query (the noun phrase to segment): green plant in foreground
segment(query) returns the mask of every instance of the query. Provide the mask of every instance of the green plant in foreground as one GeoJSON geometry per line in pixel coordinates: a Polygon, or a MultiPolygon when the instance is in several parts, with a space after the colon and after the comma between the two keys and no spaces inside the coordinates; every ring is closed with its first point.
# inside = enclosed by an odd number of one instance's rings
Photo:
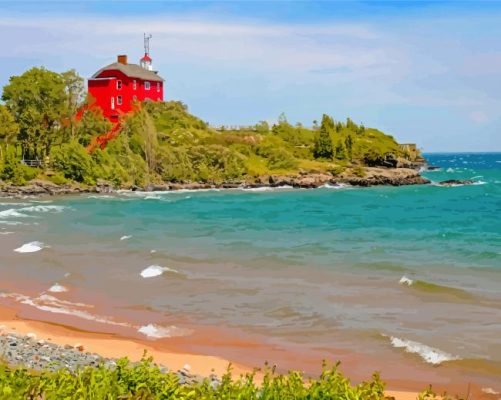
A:
{"type": "Polygon", "coordinates": [[[324,364],[322,373],[318,379],[306,379],[300,372],[292,371],[285,375],[276,373],[275,369],[265,366],[260,385],[255,382],[258,370],[233,379],[230,365],[227,372],[221,379],[220,384],[216,385],[208,379],[196,383],[180,384],[178,376],[173,373],[163,373],[158,366],[154,364],[151,358],[144,357],[140,363],[132,364],[125,358],[118,360],[115,368],[111,369],[101,366],[94,368],[88,367],[74,372],[64,369],[54,372],[45,371],[35,372],[20,368],[12,369],[4,365],[0,365],[0,399],[147,399],[250,399],[276,400],[287,399],[337,399],[356,400],[361,399],[374,400],[385,399],[384,390],[385,386],[377,373],[373,375],[372,380],[355,386],[338,371],[339,363],[332,366],[324,364]]]}

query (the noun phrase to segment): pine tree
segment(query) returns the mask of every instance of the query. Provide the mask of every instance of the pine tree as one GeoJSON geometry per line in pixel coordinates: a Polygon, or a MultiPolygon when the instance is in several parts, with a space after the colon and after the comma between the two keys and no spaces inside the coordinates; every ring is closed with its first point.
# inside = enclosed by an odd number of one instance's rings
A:
{"type": "Polygon", "coordinates": [[[314,147],[313,152],[315,158],[333,159],[333,153],[334,153],[332,144],[331,133],[334,129],[334,122],[332,118],[324,113],[322,120],[320,130],[315,139],[314,147]]]}

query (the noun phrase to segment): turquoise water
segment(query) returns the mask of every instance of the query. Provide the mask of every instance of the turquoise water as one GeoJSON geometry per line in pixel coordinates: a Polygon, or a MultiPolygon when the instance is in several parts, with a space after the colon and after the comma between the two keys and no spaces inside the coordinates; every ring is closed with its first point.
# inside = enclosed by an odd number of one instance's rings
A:
{"type": "MultiPolygon", "coordinates": [[[[37,296],[56,282],[68,289],[66,293],[51,293],[55,297],[69,301],[95,304],[91,315],[106,315],[106,321],[125,323],[137,328],[153,322],[159,331],[181,315],[187,320],[180,327],[179,335],[200,324],[236,327],[250,333],[274,338],[277,345],[326,348],[334,343],[348,347],[362,343],[373,351],[403,352],[393,338],[423,344],[421,361],[426,363],[427,346],[437,350],[445,359],[476,358],[501,361],[499,333],[501,326],[501,153],[484,154],[428,154],[427,159],[442,170],[423,173],[433,181],[452,179],[474,179],[475,185],[448,187],[432,185],[364,188],[324,188],[313,190],[234,190],[158,193],[121,193],[111,196],[83,196],[52,199],[37,203],[35,199],[12,200],[0,199],[0,242],[3,256],[0,269],[3,279],[13,282],[4,292],[27,295],[35,305],[47,304],[37,296]],[[41,251],[20,254],[12,250],[32,241],[43,242],[41,251]],[[139,274],[151,265],[171,269],[156,277],[144,278],[139,274]],[[404,277],[413,281],[424,281],[440,286],[426,287],[398,283],[404,277]],[[148,315],[123,311],[142,306],[151,311],[148,315]],[[37,288],[30,291],[22,286],[28,279],[37,288]]],[[[53,307],[69,307],[51,299],[53,307]]]]}

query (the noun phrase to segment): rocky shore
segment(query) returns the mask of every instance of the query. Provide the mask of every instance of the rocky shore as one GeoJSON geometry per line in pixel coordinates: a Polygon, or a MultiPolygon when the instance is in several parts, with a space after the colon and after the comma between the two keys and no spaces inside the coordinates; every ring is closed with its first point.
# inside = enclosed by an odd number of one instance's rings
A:
{"type": "Polygon", "coordinates": [[[88,186],[76,183],[57,184],[44,180],[32,180],[27,185],[19,186],[0,182],[0,196],[19,197],[30,195],[61,195],[85,193],[111,193],[119,189],[138,191],[163,191],[189,189],[189,190],[219,188],[249,188],[289,186],[295,188],[316,188],[326,185],[348,185],[366,187],[380,185],[401,186],[405,185],[428,184],[429,180],[421,176],[417,170],[412,168],[399,168],[367,167],[362,170],[348,170],[338,175],[326,173],[301,172],[297,174],[285,175],[267,175],[243,181],[237,181],[217,183],[201,183],[197,182],[179,183],[170,182],[150,184],[144,187],[116,187],[110,182],[99,180],[95,186],[88,186]]]}
{"type": "MultiPolygon", "coordinates": [[[[117,359],[105,358],[95,353],[86,352],[84,346],[80,344],[62,346],[45,340],[37,339],[36,335],[32,333],[25,335],[19,335],[12,332],[7,332],[4,327],[0,326],[1,335],[0,338],[0,359],[12,368],[21,367],[37,371],[42,370],[55,371],[62,368],[74,371],[87,367],[96,367],[103,365],[107,368],[115,368],[117,359]]],[[[201,381],[205,378],[189,373],[190,366],[185,364],[185,367],[175,372],[181,384],[197,382],[201,381]]],[[[215,374],[208,377],[214,385],[219,383],[219,379],[215,374]]],[[[160,365],[159,367],[162,372],[170,372],[167,367],[160,365]]]]}

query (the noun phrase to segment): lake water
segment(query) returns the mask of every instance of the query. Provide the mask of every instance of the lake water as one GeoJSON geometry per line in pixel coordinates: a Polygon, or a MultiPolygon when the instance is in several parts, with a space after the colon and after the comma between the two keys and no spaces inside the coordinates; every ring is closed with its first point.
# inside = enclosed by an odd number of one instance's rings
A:
{"type": "MultiPolygon", "coordinates": [[[[354,353],[375,360],[366,364],[369,370],[380,358],[426,372],[427,368],[455,364],[470,371],[478,364],[487,375],[496,376],[501,360],[501,153],[480,154],[429,154],[427,160],[442,169],[423,174],[433,181],[452,179],[474,179],[475,185],[447,187],[432,185],[363,188],[329,187],[312,190],[277,189],[188,191],[144,193],[125,192],[109,196],[81,196],[49,199],[0,199],[1,301],[29,308],[41,319],[64,319],[68,323],[157,340],[184,340],[186,345],[205,329],[223,329],[229,337],[260,343],[267,357],[286,366],[308,369],[323,358],[347,360],[348,369],[357,359],[354,353]]],[[[238,361],[257,362],[264,353],[227,342],[215,346],[201,345],[192,350],[224,355],[238,361]]],[[[404,369],[396,368],[388,373],[397,379],[404,369]]]]}

